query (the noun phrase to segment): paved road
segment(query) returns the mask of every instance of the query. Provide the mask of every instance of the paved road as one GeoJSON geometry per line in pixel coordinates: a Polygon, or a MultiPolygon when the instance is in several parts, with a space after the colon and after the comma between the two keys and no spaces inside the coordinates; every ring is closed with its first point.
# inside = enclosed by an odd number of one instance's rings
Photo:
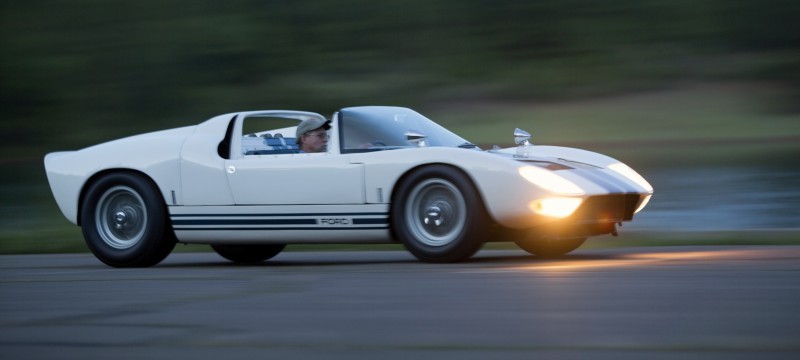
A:
{"type": "Polygon", "coordinates": [[[145,269],[111,269],[87,255],[0,256],[0,359],[138,359],[147,358],[228,359],[270,358],[399,359],[426,358],[468,359],[594,358],[609,359],[743,359],[800,358],[800,247],[780,246],[774,247],[693,247],[580,250],[560,260],[540,260],[516,251],[483,251],[471,262],[444,265],[418,263],[406,252],[287,252],[260,266],[235,266],[212,254],[172,254],[161,266],[145,269]]]}

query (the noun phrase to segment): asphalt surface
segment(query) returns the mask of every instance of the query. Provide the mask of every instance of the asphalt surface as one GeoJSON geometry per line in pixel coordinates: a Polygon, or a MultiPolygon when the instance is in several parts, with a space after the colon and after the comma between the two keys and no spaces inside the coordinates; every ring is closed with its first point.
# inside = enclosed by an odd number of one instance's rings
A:
{"type": "Polygon", "coordinates": [[[468,359],[594,358],[607,359],[763,359],[800,358],[800,246],[777,246],[773,247],[687,247],[580,250],[559,260],[539,260],[520,251],[483,251],[472,261],[456,264],[424,264],[402,251],[368,252],[286,252],[259,266],[236,266],[211,253],[173,254],[157,267],[142,269],[115,269],[104,266],[89,255],[36,255],[0,256],[0,359],[132,359],[155,358],[204,359],[401,359],[424,358],[468,359]]]}

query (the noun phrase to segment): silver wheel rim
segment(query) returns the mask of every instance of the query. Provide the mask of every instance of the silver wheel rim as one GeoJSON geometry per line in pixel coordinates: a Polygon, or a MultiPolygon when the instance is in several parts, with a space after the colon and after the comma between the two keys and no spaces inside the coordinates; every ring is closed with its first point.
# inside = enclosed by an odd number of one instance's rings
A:
{"type": "Polygon", "coordinates": [[[99,235],[106,244],[116,249],[128,249],[139,243],[142,239],[148,222],[144,200],[135,190],[126,186],[114,186],[105,192],[99,200],[95,215],[95,221],[99,235]]]}
{"type": "Polygon", "coordinates": [[[428,179],[416,185],[409,194],[409,201],[405,209],[405,218],[415,239],[428,246],[442,246],[452,243],[459,235],[465,226],[466,220],[466,203],[463,196],[456,186],[450,182],[442,179],[428,179]]]}

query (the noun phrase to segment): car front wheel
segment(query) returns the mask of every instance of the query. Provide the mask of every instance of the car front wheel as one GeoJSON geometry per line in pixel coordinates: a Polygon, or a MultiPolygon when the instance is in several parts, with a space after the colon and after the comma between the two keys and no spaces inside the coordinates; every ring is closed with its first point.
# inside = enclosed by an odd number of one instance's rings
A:
{"type": "Polygon", "coordinates": [[[412,173],[399,185],[392,206],[393,231],[397,239],[401,241],[409,251],[419,259],[428,262],[454,262],[468,258],[479,250],[485,240],[487,225],[487,218],[480,196],[471,181],[460,171],[449,166],[438,165],[422,168],[412,173]]]}
{"type": "Polygon", "coordinates": [[[167,211],[159,193],[151,180],[140,174],[126,172],[106,175],[91,184],[84,196],[81,209],[82,231],[86,242],[93,254],[102,262],[113,267],[145,267],[155,265],[164,259],[174,248],[176,241],[167,219],[167,211]]]}

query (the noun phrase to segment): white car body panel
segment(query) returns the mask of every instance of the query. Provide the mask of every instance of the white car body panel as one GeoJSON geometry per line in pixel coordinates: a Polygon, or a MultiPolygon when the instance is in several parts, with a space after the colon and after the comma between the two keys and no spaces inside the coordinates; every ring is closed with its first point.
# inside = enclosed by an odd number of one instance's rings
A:
{"type": "Polygon", "coordinates": [[[180,188],[180,168],[179,159],[183,141],[194,132],[195,126],[190,126],[129,137],[97,145],[77,151],[52,153],[45,156],[45,166],[48,179],[59,207],[67,219],[74,224],[78,224],[78,206],[81,192],[87,181],[94,175],[107,170],[120,169],[142,172],[152,179],[158,187],[167,204],[172,203],[171,192],[180,188]]]}
{"type": "Polygon", "coordinates": [[[233,192],[235,205],[269,205],[292,204],[314,205],[331,204],[365,204],[363,165],[349,163],[347,157],[322,153],[307,154],[263,155],[250,156],[244,159],[227,160],[225,164],[229,185],[233,192]]]}
{"type": "Polygon", "coordinates": [[[178,193],[176,197],[176,202],[170,205],[234,205],[233,196],[229,188],[224,168],[224,159],[218,154],[218,145],[224,138],[230,121],[237,114],[226,114],[218,116],[198,125],[196,132],[186,140],[181,151],[180,160],[181,183],[179,188],[174,190],[178,193]]]}

